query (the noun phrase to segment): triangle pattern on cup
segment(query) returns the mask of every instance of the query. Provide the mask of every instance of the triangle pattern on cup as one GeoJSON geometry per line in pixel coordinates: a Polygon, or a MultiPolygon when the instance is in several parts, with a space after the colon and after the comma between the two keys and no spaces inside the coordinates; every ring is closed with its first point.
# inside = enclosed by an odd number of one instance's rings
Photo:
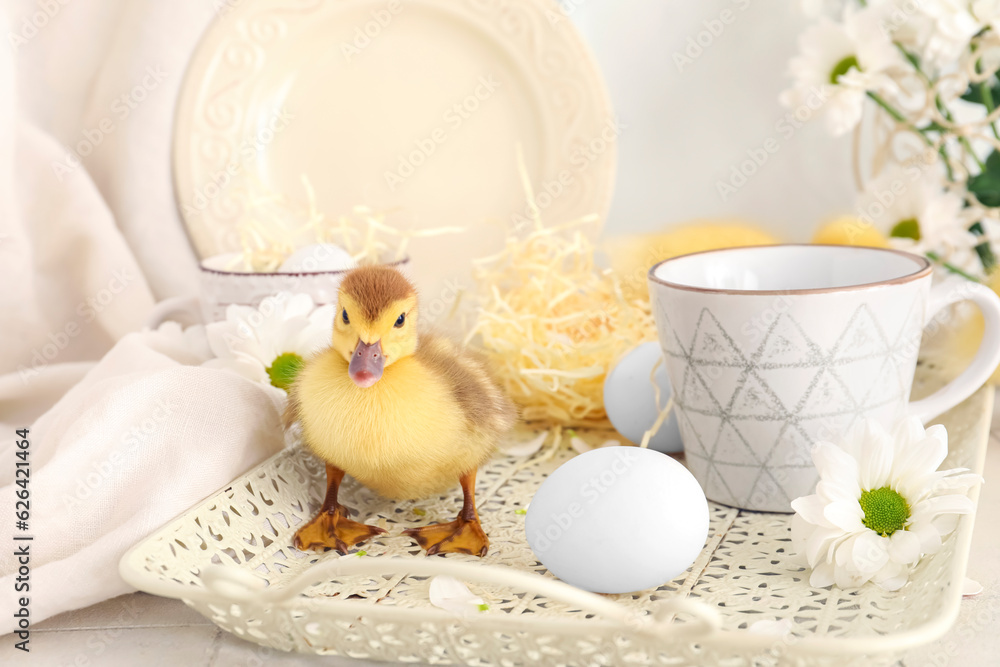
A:
{"type": "Polygon", "coordinates": [[[756,374],[767,386],[784,407],[788,413],[794,413],[804,401],[808,389],[815,376],[816,371],[806,368],[773,366],[766,368],[758,368],[756,374]]]}
{"type": "Polygon", "coordinates": [[[746,439],[733,423],[729,421],[724,421],[721,426],[718,437],[712,452],[712,461],[740,464],[754,464],[758,463],[746,439]]]}
{"type": "Polygon", "coordinates": [[[736,501],[727,484],[724,480],[713,461],[708,461],[705,489],[706,497],[716,502],[727,505],[737,505],[736,501]]]}
{"type": "Polygon", "coordinates": [[[853,313],[846,328],[835,345],[833,357],[834,362],[842,362],[874,357],[883,356],[889,353],[889,343],[867,304],[863,303],[853,313]]]}
{"type": "Polygon", "coordinates": [[[664,335],[660,337],[661,348],[666,356],[674,356],[685,357],[687,354],[682,345],[678,335],[666,314],[668,311],[663,303],[660,301],[659,309],[654,312],[662,331],[665,331],[664,335]]]}
{"type": "Polygon", "coordinates": [[[763,420],[750,419],[735,422],[737,427],[744,438],[756,461],[767,462],[770,455],[777,445],[782,433],[787,426],[786,422],[782,420],[763,420]]]}
{"type": "Polygon", "coordinates": [[[809,437],[804,429],[797,424],[785,423],[782,427],[779,435],[766,461],[767,465],[773,467],[796,467],[806,465],[811,465],[811,450],[815,443],[813,438],[809,437]]]}
{"type": "Polygon", "coordinates": [[[784,509],[786,504],[790,505],[790,501],[786,499],[786,495],[783,489],[772,476],[767,468],[762,468],[759,472],[756,482],[747,499],[753,499],[755,506],[766,507],[766,511],[790,511],[790,508],[784,509]]]}
{"type": "Polygon", "coordinates": [[[750,498],[752,492],[761,473],[760,467],[754,467],[716,462],[715,467],[724,478],[737,506],[745,505],[750,498]]]}
{"type": "MultiPolygon", "coordinates": [[[[892,346],[893,350],[907,352],[914,354],[919,351],[926,318],[926,302],[923,296],[917,296],[911,304],[901,328],[897,334],[892,346]]],[[[947,309],[938,313],[934,320],[949,314],[951,310],[947,309]]]]}
{"type": "Polygon", "coordinates": [[[878,406],[897,399],[905,393],[905,384],[896,363],[890,356],[882,360],[875,382],[870,389],[864,400],[864,405],[870,407],[878,406]]]}
{"type": "Polygon", "coordinates": [[[709,462],[707,458],[702,456],[685,451],[685,465],[688,469],[698,480],[706,480],[709,462]]]}
{"type": "Polygon", "coordinates": [[[695,428],[691,418],[681,409],[677,409],[679,425],[686,454],[691,453],[707,457],[716,443],[723,418],[713,415],[695,414],[699,428],[695,428]]]}
{"type": "Polygon", "coordinates": [[[773,473],[779,480],[783,491],[790,501],[800,497],[812,494],[815,490],[816,485],[819,480],[819,476],[815,468],[811,467],[791,468],[783,470],[778,470],[773,473]]]}
{"type": "Polygon", "coordinates": [[[734,418],[749,417],[771,417],[785,413],[784,407],[777,398],[755,373],[751,372],[747,376],[746,380],[737,392],[729,409],[734,418]]]}
{"type": "Polygon", "coordinates": [[[746,371],[742,368],[734,366],[701,366],[701,377],[711,388],[711,392],[719,405],[725,410],[729,407],[735,395],[745,379],[746,371]]]}
{"type": "Polygon", "coordinates": [[[807,392],[801,409],[798,413],[802,418],[819,416],[839,412],[852,407],[854,402],[847,389],[831,367],[826,367],[819,371],[807,392]]]}
{"type": "Polygon", "coordinates": [[[857,405],[863,405],[872,391],[873,385],[871,378],[876,378],[882,371],[886,358],[877,356],[848,361],[845,363],[836,365],[838,376],[857,405]]]}
{"type": "Polygon", "coordinates": [[[678,400],[679,404],[685,409],[703,412],[717,413],[720,409],[693,365],[689,363],[685,369],[683,385],[678,400]]]}
{"type": "Polygon", "coordinates": [[[692,344],[691,351],[692,361],[703,364],[739,366],[743,363],[743,356],[731,338],[723,329],[713,314],[706,308],[701,311],[692,344]]]}
{"type": "Polygon", "coordinates": [[[763,368],[795,366],[799,367],[813,365],[820,363],[822,354],[820,348],[811,340],[805,334],[795,320],[783,312],[778,317],[770,328],[755,357],[755,361],[763,368]]]}

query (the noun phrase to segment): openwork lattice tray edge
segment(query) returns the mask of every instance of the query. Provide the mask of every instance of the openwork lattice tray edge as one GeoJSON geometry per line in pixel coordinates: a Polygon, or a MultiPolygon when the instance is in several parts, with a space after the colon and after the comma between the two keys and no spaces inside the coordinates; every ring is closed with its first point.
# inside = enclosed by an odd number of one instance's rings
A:
{"type": "MultiPolygon", "coordinates": [[[[397,503],[381,499],[358,485],[345,486],[345,496],[367,522],[380,524],[391,531],[351,554],[299,552],[290,545],[296,526],[317,510],[324,490],[322,465],[298,447],[280,452],[132,548],[120,562],[121,575],[140,590],[183,600],[225,629],[251,641],[279,649],[391,661],[443,664],[588,664],[867,665],[892,663],[900,653],[940,637],[956,619],[975,517],[965,516],[940,553],[923,559],[907,587],[895,594],[870,586],[852,592],[808,587],[808,574],[789,553],[788,516],[740,511],[713,504],[710,534],[705,550],[688,572],[660,588],[631,595],[598,596],[556,581],[534,558],[523,537],[523,509],[545,476],[572,454],[527,463],[500,457],[483,469],[477,490],[483,522],[494,544],[484,561],[459,555],[426,558],[399,528],[451,518],[457,509],[458,494],[417,502],[397,503]],[[489,604],[489,610],[462,618],[428,604],[429,577],[447,573],[464,581],[489,604]],[[789,620],[790,632],[780,635],[750,631],[756,620],[789,620]]],[[[993,403],[993,389],[985,388],[941,418],[950,432],[951,451],[945,465],[982,470],[993,403]]],[[[918,375],[928,388],[940,382],[933,364],[925,364],[918,375]]]]}

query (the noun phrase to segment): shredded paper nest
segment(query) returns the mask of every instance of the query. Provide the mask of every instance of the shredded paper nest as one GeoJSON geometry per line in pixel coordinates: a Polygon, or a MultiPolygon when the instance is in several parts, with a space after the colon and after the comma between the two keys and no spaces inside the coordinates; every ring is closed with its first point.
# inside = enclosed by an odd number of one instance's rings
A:
{"type": "Polygon", "coordinates": [[[524,420],[549,426],[608,428],[602,392],[605,376],[620,356],[638,344],[656,338],[655,327],[647,300],[626,300],[614,272],[595,266],[595,247],[585,232],[587,226],[598,222],[598,216],[588,216],[565,225],[544,227],[528,183],[524,178],[534,221],[524,235],[510,234],[501,253],[475,261],[473,273],[480,295],[479,315],[466,340],[478,337],[478,344],[492,361],[496,377],[521,409],[524,420]]]}
{"type": "Polygon", "coordinates": [[[239,193],[245,200],[247,213],[237,225],[243,253],[228,268],[264,273],[276,272],[284,261],[298,249],[311,244],[336,244],[345,250],[357,264],[368,264],[394,262],[406,258],[410,239],[459,232],[463,229],[453,227],[415,230],[402,230],[388,223],[387,218],[395,210],[377,211],[365,205],[354,206],[349,213],[330,218],[318,209],[314,188],[304,174],[302,180],[306,196],[305,204],[273,190],[259,181],[254,181],[240,188],[239,193]]]}

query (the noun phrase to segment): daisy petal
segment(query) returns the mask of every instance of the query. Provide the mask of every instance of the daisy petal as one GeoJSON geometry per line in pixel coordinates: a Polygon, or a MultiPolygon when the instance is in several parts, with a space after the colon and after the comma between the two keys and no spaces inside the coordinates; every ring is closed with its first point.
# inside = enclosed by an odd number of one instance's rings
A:
{"type": "Polygon", "coordinates": [[[519,442],[501,445],[500,450],[504,454],[515,457],[528,457],[533,455],[541,448],[549,433],[545,431],[529,441],[523,443],[519,442]]]}
{"type": "Polygon", "coordinates": [[[848,532],[857,532],[865,529],[862,521],[864,517],[864,513],[857,499],[850,501],[829,503],[823,510],[823,515],[828,523],[841,529],[848,532]]]}
{"type": "Polygon", "coordinates": [[[942,514],[967,514],[972,512],[975,508],[974,502],[966,496],[955,494],[931,497],[918,503],[911,509],[914,516],[935,517],[942,514]]]}
{"type": "Polygon", "coordinates": [[[904,530],[898,530],[889,537],[888,552],[889,558],[896,563],[903,564],[911,564],[916,562],[921,556],[921,541],[919,537],[910,531],[904,530]]]}
{"type": "Polygon", "coordinates": [[[439,575],[432,579],[429,586],[429,600],[435,606],[460,615],[464,615],[479,610],[484,603],[480,597],[474,595],[464,583],[448,575],[439,575]]]}
{"type": "Polygon", "coordinates": [[[888,548],[889,539],[878,535],[870,530],[860,534],[854,542],[851,557],[854,567],[863,573],[875,573],[883,567],[889,559],[888,548]]]}
{"type": "Polygon", "coordinates": [[[824,588],[830,586],[835,582],[834,571],[834,565],[826,563],[822,563],[813,568],[809,581],[811,587],[818,588],[824,588]]]}
{"type": "Polygon", "coordinates": [[[915,535],[919,541],[919,549],[922,554],[933,554],[938,552],[942,546],[941,535],[932,524],[928,523],[920,526],[911,528],[908,532],[915,535]]]}
{"type": "Polygon", "coordinates": [[[792,509],[808,523],[819,526],[832,527],[832,524],[828,521],[824,515],[825,502],[817,495],[811,495],[798,498],[792,501],[791,505],[792,509]]]}
{"type": "Polygon", "coordinates": [[[866,421],[865,445],[859,457],[859,478],[861,489],[877,489],[885,485],[891,471],[894,447],[892,439],[876,421],[866,421]]]}
{"type": "Polygon", "coordinates": [[[856,459],[842,449],[828,443],[819,443],[813,448],[812,457],[825,489],[829,489],[831,497],[835,491],[838,495],[856,499],[860,496],[861,491],[858,482],[858,464],[856,459]]]}

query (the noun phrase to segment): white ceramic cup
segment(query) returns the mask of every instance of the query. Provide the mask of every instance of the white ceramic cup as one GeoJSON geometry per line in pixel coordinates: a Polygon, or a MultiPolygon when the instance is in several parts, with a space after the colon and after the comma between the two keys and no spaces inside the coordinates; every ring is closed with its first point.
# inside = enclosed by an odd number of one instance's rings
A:
{"type": "Polygon", "coordinates": [[[1000,298],[989,289],[972,281],[947,281],[932,288],[932,267],[925,258],[894,250],[825,245],[782,245],[707,251],[658,262],[649,272],[650,296],[670,381],[688,466],[712,501],[751,510],[789,512],[792,499],[812,492],[818,479],[809,454],[815,441],[834,439],[859,419],[873,418],[888,426],[908,412],[926,422],[967,398],[987,380],[1000,361],[1000,298]],[[971,365],[953,381],[926,399],[908,402],[922,333],[928,323],[945,324],[952,311],[945,307],[969,299],[982,310],[986,326],[982,343],[971,365]]]}
{"type": "MultiPolygon", "coordinates": [[[[263,299],[281,292],[302,293],[310,295],[317,306],[336,302],[340,283],[349,270],[323,270],[304,272],[290,272],[256,273],[239,269],[240,253],[228,253],[207,258],[200,262],[200,296],[172,297],[158,303],[148,317],[146,326],[154,329],[168,319],[181,319],[187,324],[198,322],[209,323],[225,320],[227,307],[232,304],[257,307],[263,299]]],[[[387,263],[409,275],[409,258],[387,263]]]]}

